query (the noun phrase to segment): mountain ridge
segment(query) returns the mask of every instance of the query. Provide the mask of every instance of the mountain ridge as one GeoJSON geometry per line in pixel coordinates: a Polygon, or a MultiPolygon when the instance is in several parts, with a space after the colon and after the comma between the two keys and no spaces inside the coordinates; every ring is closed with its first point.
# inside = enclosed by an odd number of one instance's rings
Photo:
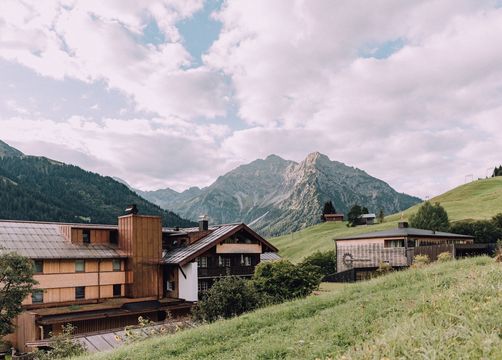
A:
{"type": "Polygon", "coordinates": [[[401,211],[419,202],[419,198],[400,193],[391,188],[387,183],[371,176],[362,170],[331,159],[320,152],[312,152],[301,162],[286,160],[274,154],[242,165],[220,176],[210,185],[204,188],[193,188],[180,192],[168,188],[154,191],[136,191],[140,195],[162,207],[176,212],[187,218],[194,220],[207,213],[213,223],[224,223],[240,221],[253,224],[254,229],[265,235],[278,235],[301,229],[319,222],[324,202],[331,200],[339,211],[348,212],[349,208],[356,203],[363,205],[376,212],[383,208],[386,214],[401,211]]]}

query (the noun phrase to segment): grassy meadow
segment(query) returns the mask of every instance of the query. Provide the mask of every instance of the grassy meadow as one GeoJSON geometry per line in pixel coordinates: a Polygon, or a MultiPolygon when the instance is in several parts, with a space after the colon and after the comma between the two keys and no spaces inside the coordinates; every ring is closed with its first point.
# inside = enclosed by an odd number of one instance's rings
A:
{"type": "MultiPolygon", "coordinates": [[[[371,231],[377,231],[396,227],[401,218],[408,220],[410,216],[416,212],[420,205],[420,203],[401,213],[387,216],[384,223],[371,226],[360,226],[353,228],[348,228],[346,224],[332,222],[315,225],[297,232],[270,239],[270,241],[280,249],[281,256],[296,262],[318,250],[327,250],[334,249],[333,239],[337,237],[348,236],[371,231]]],[[[487,219],[498,213],[502,212],[502,176],[488,179],[475,181],[458,187],[429,201],[434,202],[440,202],[448,212],[450,221],[487,219]]]]}
{"type": "Polygon", "coordinates": [[[394,359],[502,359],[502,265],[487,257],[431,265],[423,269],[411,269],[395,273],[365,282],[324,287],[318,294],[299,300],[258,310],[233,319],[220,321],[175,334],[124,347],[113,352],[92,355],[82,358],[87,360],[168,359],[394,359]]]}

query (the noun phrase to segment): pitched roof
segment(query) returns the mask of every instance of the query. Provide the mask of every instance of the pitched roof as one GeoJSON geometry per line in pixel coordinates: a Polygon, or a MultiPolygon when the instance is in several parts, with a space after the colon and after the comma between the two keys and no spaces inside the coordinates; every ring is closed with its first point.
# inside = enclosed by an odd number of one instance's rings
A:
{"type": "Polygon", "coordinates": [[[125,257],[125,254],[111,245],[93,244],[86,245],[82,244],[75,244],[68,241],[61,232],[61,225],[69,225],[60,223],[23,222],[5,221],[0,221],[0,253],[14,252],[32,259],[78,259],[101,258],[114,258],[125,257]]]}
{"type": "Polygon", "coordinates": [[[359,217],[363,219],[368,218],[376,218],[376,215],[372,213],[368,214],[364,214],[359,217]]]}
{"type": "Polygon", "coordinates": [[[278,254],[274,252],[266,252],[261,254],[260,255],[260,261],[270,261],[279,260],[283,258],[278,254]]]}
{"type": "Polygon", "coordinates": [[[428,230],[413,228],[395,228],[388,230],[366,233],[353,236],[337,238],[336,240],[358,240],[372,238],[376,238],[409,237],[422,237],[445,238],[458,238],[473,239],[473,237],[468,235],[463,235],[451,233],[428,230]]]}
{"type": "MultiPolygon", "coordinates": [[[[191,261],[200,254],[212,247],[218,242],[242,229],[244,229],[269,247],[273,250],[278,251],[278,249],[253,231],[244,224],[228,224],[226,225],[212,226],[208,229],[213,231],[208,235],[197,241],[196,242],[185,247],[176,248],[166,252],[163,255],[163,262],[169,264],[176,264],[183,265],[191,261]]],[[[192,229],[182,229],[188,232],[198,231],[197,227],[192,229]]]]}

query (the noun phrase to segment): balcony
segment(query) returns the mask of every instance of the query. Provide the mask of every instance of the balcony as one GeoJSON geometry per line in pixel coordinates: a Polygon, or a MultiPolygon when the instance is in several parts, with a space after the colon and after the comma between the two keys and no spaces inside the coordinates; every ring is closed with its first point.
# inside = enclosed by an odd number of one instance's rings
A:
{"type": "Polygon", "coordinates": [[[214,267],[208,268],[198,267],[198,278],[207,278],[227,276],[233,276],[231,275],[240,276],[253,276],[255,267],[253,266],[232,266],[230,267],[214,267]]]}

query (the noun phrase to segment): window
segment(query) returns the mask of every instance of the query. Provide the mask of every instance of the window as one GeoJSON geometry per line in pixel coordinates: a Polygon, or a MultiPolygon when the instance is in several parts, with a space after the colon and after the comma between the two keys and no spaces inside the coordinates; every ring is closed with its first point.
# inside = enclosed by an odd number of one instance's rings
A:
{"type": "Polygon", "coordinates": [[[75,288],[75,299],[85,299],[85,287],[81,286],[75,288]]]}
{"type": "Polygon", "coordinates": [[[250,266],[252,265],[252,261],[251,256],[247,256],[241,255],[241,265],[246,266],[250,266]]]}
{"type": "Polygon", "coordinates": [[[116,297],[120,297],[122,293],[121,291],[122,289],[122,285],[120,284],[114,284],[113,287],[113,296],[116,297]]]}
{"type": "Polygon", "coordinates": [[[396,240],[385,240],[384,243],[384,247],[387,248],[395,248],[404,247],[404,239],[400,239],[396,240]]]}
{"type": "Polygon", "coordinates": [[[226,257],[219,256],[218,261],[219,259],[219,266],[222,267],[230,267],[231,265],[231,259],[226,257]]]}
{"type": "Polygon", "coordinates": [[[34,263],[34,269],[35,273],[43,273],[43,260],[35,260],[34,263]]]}
{"type": "Polygon", "coordinates": [[[90,244],[91,242],[91,237],[90,230],[88,229],[84,229],[83,232],[83,243],[86,244],[90,244]]]}
{"type": "Polygon", "coordinates": [[[166,291],[174,291],[175,289],[175,284],[177,284],[173,281],[167,281],[166,284],[166,291]]]}
{"type": "Polygon", "coordinates": [[[110,244],[118,245],[118,231],[114,230],[111,230],[109,233],[109,240],[110,244]]]}
{"type": "Polygon", "coordinates": [[[39,304],[43,303],[43,290],[41,289],[37,289],[32,292],[32,303],[35,304],[39,304]]]}
{"type": "Polygon", "coordinates": [[[75,263],[75,272],[85,272],[85,261],[83,260],[76,260],[75,263]]]}
{"type": "Polygon", "coordinates": [[[199,281],[198,284],[198,291],[200,292],[204,292],[208,290],[209,289],[209,285],[207,281],[199,281]]]}
{"type": "Polygon", "coordinates": [[[204,257],[198,257],[197,259],[198,267],[205,268],[207,268],[207,257],[203,256],[204,257]]]}
{"type": "Polygon", "coordinates": [[[121,260],[119,259],[113,259],[112,264],[113,262],[113,271],[121,271],[121,260]]]}

